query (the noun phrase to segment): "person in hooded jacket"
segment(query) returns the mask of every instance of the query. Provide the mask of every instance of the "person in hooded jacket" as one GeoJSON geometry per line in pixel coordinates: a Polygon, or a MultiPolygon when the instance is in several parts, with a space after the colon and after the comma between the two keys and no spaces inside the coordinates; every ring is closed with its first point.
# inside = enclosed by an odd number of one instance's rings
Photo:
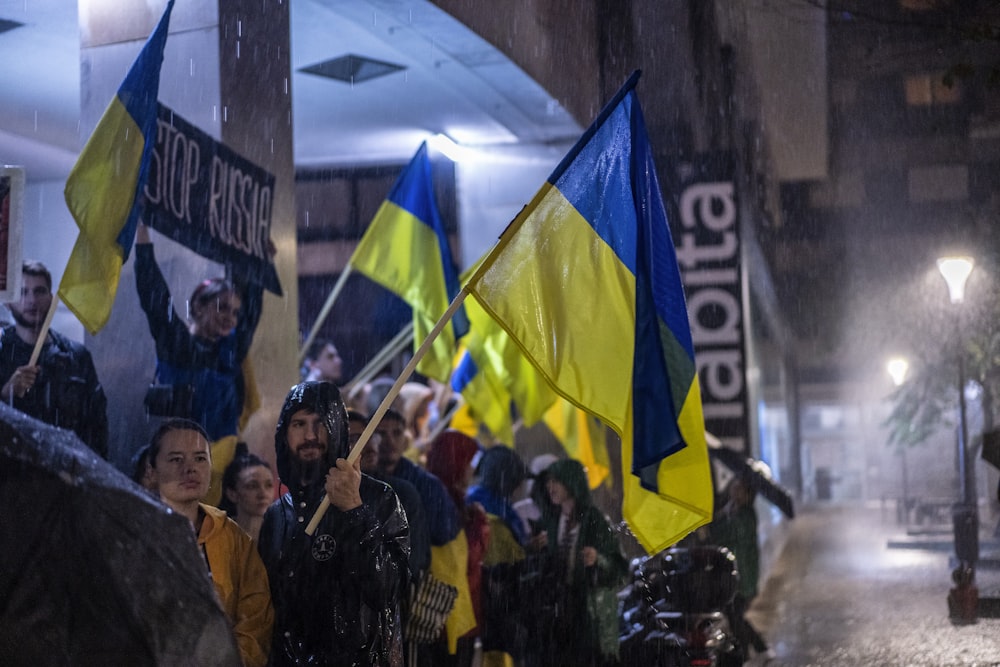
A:
{"type": "Polygon", "coordinates": [[[616,594],[627,572],[627,561],[607,519],[592,502],[585,469],[579,461],[564,458],[549,465],[544,472],[544,482],[550,504],[542,511],[543,541],[549,570],[554,573],[555,599],[546,637],[532,644],[543,653],[538,664],[550,666],[586,666],[593,667],[617,664],[618,627],[616,594]]]}
{"type": "Polygon", "coordinates": [[[290,489],[268,509],[262,524],[258,548],[268,573],[275,610],[274,639],[270,664],[275,667],[298,665],[396,667],[402,664],[401,634],[399,624],[400,586],[406,575],[409,550],[407,518],[392,488],[360,472],[359,461],[349,465],[347,413],[337,386],[326,382],[305,382],[293,387],[286,397],[275,431],[276,463],[280,479],[290,489]],[[311,538],[304,531],[326,493],[331,504],[311,538]]]}
{"type": "Polygon", "coordinates": [[[469,489],[466,499],[468,504],[479,504],[487,514],[489,538],[482,560],[483,567],[480,585],[481,621],[482,664],[486,667],[509,665],[511,660],[522,660],[528,633],[522,615],[511,611],[520,609],[522,568],[528,536],[520,519],[512,505],[512,498],[527,478],[530,472],[521,458],[512,448],[498,444],[487,449],[480,458],[476,471],[477,483],[469,489]]]}

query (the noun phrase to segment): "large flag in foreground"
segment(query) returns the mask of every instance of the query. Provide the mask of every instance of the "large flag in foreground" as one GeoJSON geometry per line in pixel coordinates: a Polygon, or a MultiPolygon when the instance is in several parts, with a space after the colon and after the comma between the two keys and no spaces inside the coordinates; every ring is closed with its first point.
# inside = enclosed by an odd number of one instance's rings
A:
{"type": "Polygon", "coordinates": [[[668,546],[712,518],[712,490],[699,387],[683,290],[640,107],[634,90],[637,72],[615,97],[508,229],[469,281],[468,290],[521,347],[529,359],[562,396],[614,428],[622,438],[623,479],[623,514],[640,543],[652,554],[668,546]]]}
{"type": "Polygon", "coordinates": [[[123,263],[128,257],[133,243],[140,214],[141,193],[145,185],[150,157],[156,140],[157,120],[157,101],[162,60],[174,0],[169,0],[159,22],[140,52],[94,130],[68,177],[64,191],[65,201],[79,228],[79,234],[59,286],[58,295],[92,335],[100,330],[109,320],[123,263]]]}
{"type": "MultiPolygon", "coordinates": [[[[401,173],[388,196],[379,209],[350,259],[350,266],[397,295],[413,309],[414,349],[425,339],[459,291],[458,276],[433,191],[430,162],[425,141],[420,147],[405,170],[401,173]]],[[[420,360],[416,370],[443,383],[448,382],[458,341],[469,328],[464,310],[460,310],[433,343],[431,350],[420,360]]]]}

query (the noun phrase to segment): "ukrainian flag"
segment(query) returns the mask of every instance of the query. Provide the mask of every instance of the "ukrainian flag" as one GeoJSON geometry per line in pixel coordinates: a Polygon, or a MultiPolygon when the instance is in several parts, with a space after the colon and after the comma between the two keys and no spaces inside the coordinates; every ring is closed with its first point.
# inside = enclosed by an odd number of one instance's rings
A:
{"type": "Polygon", "coordinates": [[[590,489],[596,489],[610,475],[610,463],[606,445],[606,436],[604,426],[596,418],[560,397],[544,415],[544,422],[554,436],[558,439],[567,455],[584,465],[587,475],[590,489]]]}
{"type": "MultiPolygon", "coordinates": [[[[424,142],[394,185],[386,200],[379,209],[350,259],[350,266],[403,299],[412,308],[415,350],[426,337],[459,292],[458,276],[435,199],[426,142],[424,142]]],[[[459,310],[416,367],[420,372],[443,383],[448,382],[458,341],[469,328],[464,310],[459,310]]]]}
{"type": "Polygon", "coordinates": [[[461,394],[474,415],[502,442],[513,445],[512,403],[516,408],[518,417],[524,425],[531,426],[543,419],[552,405],[560,399],[503,328],[474,300],[467,300],[465,305],[471,329],[463,341],[464,349],[459,357],[451,378],[452,390],[461,394]]]}
{"type": "Polygon", "coordinates": [[[79,234],[60,283],[58,295],[91,334],[97,333],[108,321],[118,285],[122,265],[129,255],[133,243],[140,214],[141,193],[144,186],[157,131],[157,101],[161,66],[173,0],[169,0],[162,16],[97,125],[70,173],[64,189],[65,200],[79,228],[79,234]]]}
{"type": "Polygon", "coordinates": [[[500,383],[515,406],[519,417],[525,426],[531,426],[540,421],[558,397],[541,374],[524,355],[516,343],[500,325],[475,301],[471,300],[465,304],[470,324],[470,331],[464,342],[469,354],[481,372],[488,374],[494,381],[500,383]]]}
{"type": "MultiPolygon", "coordinates": [[[[513,445],[513,430],[511,414],[511,399],[502,381],[488,368],[481,370],[467,349],[461,352],[450,380],[452,390],[461,394],[472,418],[481,423],[485,424],[495,438],[504,443],[513,445]]],[[[476,438],[476,433],[465,433],[476,438]]]]}
{"type": "Polygon", "coordinates": [[[637,72],[606,108],[525,209],[513,221],[466,287],[518,345],[560,395],[614,428],[622,438],[622,470],[633,472],[623,480],[623,514],[639,542],[651,553],[667,547],[712,518],[712,490],[699,387],[683,289],[635,88],[637,72]]]}

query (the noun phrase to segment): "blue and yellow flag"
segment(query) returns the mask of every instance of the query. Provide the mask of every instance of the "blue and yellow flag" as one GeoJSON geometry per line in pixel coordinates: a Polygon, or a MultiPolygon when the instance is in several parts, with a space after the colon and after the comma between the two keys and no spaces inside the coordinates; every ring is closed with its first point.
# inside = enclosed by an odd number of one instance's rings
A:
{"type": "MultiPolygon", "coordinates": [[[[397,180],[350,258],[350,266],[398,296],[412,308],[414,329],[414,350],[422,343],[459,291],[458,276],[434,195],[427,146],[425,141],[397,180]]],[[[443,383],[448,382],[458,341],[469,328],[464,309],[460,309],[417,366],[418,371],[443,383]]]]}
{"type": "Polygon", "coordinates": [[[122,265],[129,255],[133,243],[140,214],[140,201],[156,136],[157,124],[157,101],[162,60],[174,0],[169,0],[158,24],[137,57],[85,146],[69,175],[64,190],[65,201],[79,228],[79,234],[59,285],[58,295],[91,334],[97,333],[108,321],[117,289],[122,265]]]}
{"type": "Polygon", "coordinates": [[[528,206],[516,217],[468,283],[468,290],[510,335],[558,393],[615,429],[622,439],[623,478],[623,514],[639,542],[652,554],[670,545],[712,518],[712,490],[698,379],[682,285],[641,112],[634,88],[638,73],[620,91],[550,177],[528,206]]]}
{"type": "Polygon", "coordinates": [[[487,374],[502,386],[517,410],[517,415],[524,425],[529,427],[539,422],[558,397],[542,375],[525,356],[514,340],[508,334],[476,301],[472,300],[465,303],[471,330],[463,343],[480,371],[487,374]]]}
{"type": "MultiPolygon", "coordinates": [[[[508,445],[513,445],[513,429],[511,413],[511,399],[501,379],[496,376],[490,367],[480,368],[467,349],[461,352],[450,380],[452,390],[462,395],[470,417],[486,426],[495,438],[508,445]]],[[[464,431],[472,437],[477,437],[477,433],[464,431]]]]}
{"type": "MultiPolygon", "coordinates": [[[[463,349],[456,361],[451,380],[452,391],[461,393],[474,418],[487,426],[495,437],[502,442],[513,445],[513,417],[512,405],[516,407],[517,416],[524,426],[531,426],[540,421],[552,405],[559,397],[507,333],[475,300],[465,300],[464,305],[469,323],[469,332],[463,339],[463,349]]],[[[462,276],[463,283],[468,276],[462,276]]]]}
{"type": "Polygon", "coordinates": [[[605,427],[596,418],[560,397],[544,415],[544,423],[560,443],[568,456],[584,464],[590,489],[596,489],[610,475],[610,463],[606,445],[605,427]]]}

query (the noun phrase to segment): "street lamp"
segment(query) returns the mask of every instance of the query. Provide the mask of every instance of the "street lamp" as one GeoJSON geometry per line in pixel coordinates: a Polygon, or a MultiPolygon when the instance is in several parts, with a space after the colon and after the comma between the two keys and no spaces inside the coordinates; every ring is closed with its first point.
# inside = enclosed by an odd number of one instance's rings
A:
{"type": "MultiPolygon", "coordinates": [[[[961,308],[955,316],[956,342],[958,349],[959,393],[959,416],[960,424],[958,450],[960,474],[961,501],[966,504],[976,506],[975,479],[969,473],[967,445],[968,436],[965,395],[965,358],[962,337],[961,308]]],[[[972,257],[944,257],[937,260],[938,267],[948,286],[951,303],[960,306],[964,299],[965,284],[974,266],[972,257]]]]}
{"type": "Polygon", "coordinates": [[[909,363],[904,357],[893,357],[888,360],[887,365],[887,370],[893,382],[894,386],[898,387],[902,385],[905,380],[908,371],[909,363]]]}
{"type": "MultiPolygon", "coordinates": [[[[959,408],[958,460],[960,487],[960,500],[953,509],[953,524],[956,556],[960,564],[952,576],[961,589],[965,589],[970,593],[969,597],[978,596],[973,585],[976,566],[979,554],[978,532],[979,526],[975,479],[971,472],[967,447],[968,433],[965,394],[966,381],[961,320],[961,307],[955,316],[956,344],[958,354],[959,408]]],[[[951,303],[960,306],[964,298],[965,284],[974,266],[972,257],[944,257],[937,260],[938,267],[948,286],[951,303]]],[[[965,620],[974,620],[974,616],[969,619],[967,613],[965,620]]]]}
{"type": "MultiPolygon", "coordinates": [[[[908,495],[908,472],[906,450],[908,445],[904,442],[900,450],[901,459],[902,489],[902,514],[897,509],[897,522],[902,516],[904,525],[909,525],[909,519],[910,507],[908,495]]],[[[892,380],[895,387],[900,387],[905,380],[908,371],[909,363],[904,357],[893,357],[888,360],[887,365],[887,370],[892,380]]]]}

